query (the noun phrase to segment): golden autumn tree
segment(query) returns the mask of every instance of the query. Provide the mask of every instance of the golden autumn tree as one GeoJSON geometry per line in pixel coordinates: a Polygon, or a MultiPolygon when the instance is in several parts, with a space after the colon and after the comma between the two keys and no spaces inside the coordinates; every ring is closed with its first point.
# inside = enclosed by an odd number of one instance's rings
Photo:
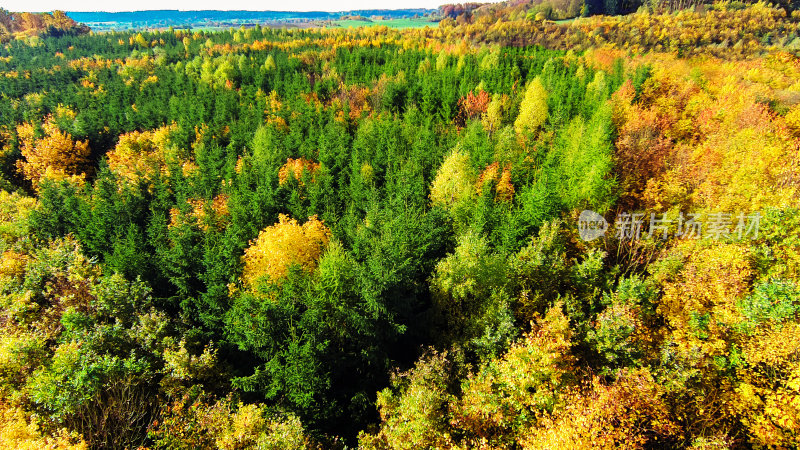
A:
{"type": "Polygon", "coordinates": [[[136,131],[124,134],[119,137],[119,141],[115,148],[107,154],[109,168],[115,174],[122,179],[132,183],[138,182],[141,178],[149,182],[157,173],[166,171],[167,151],[171,135],[177,128],[175,124],[149,131],[136,131]]]}
{"type": "Polygon", "coordinates": [[[736,302],[748,293],[750,284],[754,276],[750,253],[746,246],[735,244],[721,244],[706,248],[690,250],[693,243],[687,243],[684,249],[688,251],[687,259],[691,258],[673,280],[664,283],[664,295],[658,309],[670,325],[677,353],[693,359],[699,358],[704,361],[696,363],[710,364],[709,359],[727,353],[726,340],[729,327],[741,320],[736,302]]]}
{"type": "Polygon", "coordinates": [[[76,435],[63,428],[47,434],[34,422],[26,412],[18,407],[4,404],[0,406],[0,447],[21,450],[33,450],[45,448],[59,450],[88,450],[86,443],[76,435]]]}
{"type": "Polygon", "coordinates": [[[732,337],[736,345],[736,382],[732,409],[738,413],[740,421],[747,431],[747,438],[755,448],[794,448],[800,439],[800,362],[796,343],[800,340],[800,324],[797,319],[800,314],[800,288],[794,280],[775,278],[766,278],[757,283],[751,294],[737,303],[742,320],[735,329],[738,333],[732,337]]]}
{"type": "Polygon", "coordinates": [[[453,357],[445,353],[432,352],[419,360],[411,370],[393,377],[392,384],[394,389],[387,388],[377,393],[377,403],[382,422],[380,430],[375,435],[362,432],[359,436],[359,448],[366,450],[433,448],[454,448],[453,438],[449,432],[448,407],[456,399],[448,390],[448,383],[453,366],[453,357]],[[402,388],[402,393],[393,391],[402,388]]]}
{"type": "Polygon", "coordinates": [[[666,158],[672,150],[672,141],[665,135],[666,131],[663,127],[663,122],[658,116],[657,112],[651,109],[645,110],[633,106],[630,113],[631,119],[619,127],[619,134],[616,144],[616,153],[615,157],[616,167],[627,196],[634,198],[639,197],[649,181],[657,178],[663,172],[666,158]]]}
{"type": "Polygon", "coordinates": [[[510,100],[507,94],[499,94],[495,93],[492,97],[481,117],[481,120],[485,130],[491,134],[492,133],[500,129],[503,123],[503,118],[509,102],[510,100]]]}
{"type": "Polygon", "coordinates": [[[475,194],[474,184],[477,178],[469,163],[469,154],[455,149],[447,157],[440,168],[433,182],[431,189],[430,197],[433,204],[449,207],[466,200],[473,198],[475,194]]]}
{"type": "Polygon", "coordinates": [[[271,280],[277,281],[287,276],[290,266],[297,265],[309,271],[314,269],[319,258],[329,242],[331,234],[330,230],[315,216],[310,217],[308,221],[302,225],[285,215],[281,214],[278,223],[261,231],[257,239],[245,250],[243,279],[246,285],[254,287],[258,280],[266,276],[271,280]]]}
{"type": "Polygon", "coordinates": [[[573,344],[569,321],[562,311],[563,303],[557,302],[543,317],[537,316],[531,332],[526,334],[504,354],[488,361],[461,382],[461,396],[453,394],[449,387],[457,373],[457,354],[439,353],[434,352],[420,359],[412,370],[394,377],[392,389],[385,389],[378,394],[378,405],[382,422],[377,434],[360,433],[360,449],[405,449],[428,448],[455,449],[495,449],[516,448],[530,434],[544,413],[561,405],[576,383],[575,370],[576,360],[571,351],[573,344]]]}
{"type": "Polygon", "coordinates": [[[213,229],[218,230],[222,230],[227,226],[230,214],[228,206],[229,196],[225,194],[219,194],[210,200],[192,198],[187,201],[191,208],[188,214],[182,214],[178,208],[174,208],[170,209],[170,222],[169,227],[172,228],[186,224],[196,224],[202,231],[207,232],[213,229]]]}
{"type": "Polygon", "coordinates": [[[674,437],[679,430],[677,424],[670,420],[668,406],[664,399],[665,389],[657,383],[646,369],[622,371],[618,379],[612,384],[606,385],[598,378],[593,379],[589,392],[571,395],[565,408],[545,417],[538,426],[531,429],[529,434],[522,439],[522,449],[537,449],[562,450],[606,448],[627,449],[641,449],[674,437]]]}
{"type": "MultiPolygon", "coordinates": [[[[763,326],[753,332],[754,336],[743,345],[742,353],[747,365],[741,366],[737,372],[739,381],[735,389],[734,407],[740,415],[740,420],[747,430],[749,441],[757,448],[793,448],[800,439],[800,364],[798,360],[796,343],[800,338],[800,325],[796,321],[770,326],[763,326]]],[[[777,299],[769,298],[772,302],[779,303],[777,299]]]]}
{"type": "Polygon", "coordinates": [[[62,132],[57,126],[53,118],[49,117],[42,126],[44,136],[37,139],[35,130],[32,124],[26,123],[18,126],[17,130],[23,159],[17,162],[17,167],[24,177],[30,181],[36,190],[43,179],[47,178],[56,180],[71,179],[79,182],[83,180],[89,167],[90,150],[87,141],[75,141],[69,133],[62,132]]]}
{"type": "Polygon", "coordinates": [[[548,107],[547,102],[548,94],[540,79],[538,77],[528,84],[522,103],[520,105],[520,112],[514,124],[514,127],[518,135],[523,135],[531,133],[539,129],[547,119],[548,115],[548,107]]]}

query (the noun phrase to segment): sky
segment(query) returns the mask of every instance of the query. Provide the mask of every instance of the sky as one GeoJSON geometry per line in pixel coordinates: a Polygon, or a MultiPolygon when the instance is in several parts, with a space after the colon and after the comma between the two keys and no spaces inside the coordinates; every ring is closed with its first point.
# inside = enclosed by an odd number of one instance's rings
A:
{"type": "MultiPolygon", "coordinates": [[[[282,11],[341,11],[367,9],[437,8],[441,4],[464,2],[464,0],[339,0],[332,1],[318,0],[174,0],[0,0],[0,7],[10,11],[22,11],[39,12],[57,9],[67,11],[129,11],[163,9],[196,10],[252,10],[261,11],[265,10],[282,11]]],[[[482,2],[496,2],[500,0],[482,0],[482,2]]]]}

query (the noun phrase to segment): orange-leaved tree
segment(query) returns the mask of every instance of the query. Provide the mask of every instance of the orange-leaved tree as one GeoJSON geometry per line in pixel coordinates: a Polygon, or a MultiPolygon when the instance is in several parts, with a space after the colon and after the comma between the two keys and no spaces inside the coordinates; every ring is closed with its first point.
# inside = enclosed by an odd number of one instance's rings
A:
{"type": "Polygon", "coordinates": [[[515,192],[515,188],[511,182],[511,168],[509,164],[500,170],[499,164],[496,162],[487,166],[485,170],[480,175],[476,184],[478,194],[482,195],[484,187],[487,183],[495,183],[495,201],[510,202],[513,198],[515,192]]]}

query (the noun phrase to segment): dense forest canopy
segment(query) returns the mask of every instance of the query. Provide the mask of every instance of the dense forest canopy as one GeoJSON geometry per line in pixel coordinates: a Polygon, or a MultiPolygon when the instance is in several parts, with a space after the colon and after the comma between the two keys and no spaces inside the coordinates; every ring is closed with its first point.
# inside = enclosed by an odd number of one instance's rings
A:
{"type": "Polygon", "coordinates": [[[745,7],[722,2],[704,11],[603,16],[561,24],[523,17],[478,15],[425,29],[286,30],[257,27],[215,32],[180,30],[109,33],[58,33],[10,40],[0,47],[0,439],[7,448],[368,448],[790,448],[800,438],[800,289],[800,67],[797,13],[761,3],[745,7]]]}

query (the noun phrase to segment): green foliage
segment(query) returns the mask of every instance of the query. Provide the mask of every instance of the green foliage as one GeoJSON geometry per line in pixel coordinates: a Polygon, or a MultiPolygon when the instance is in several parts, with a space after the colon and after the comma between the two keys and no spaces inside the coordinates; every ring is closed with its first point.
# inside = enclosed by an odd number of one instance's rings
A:
{"type": "Polygon", "coordinates": [[[798,391],[797,337],[800,217],[797,213],[797,57],[766,47],[786,48],[797,33],[796,20],[762,4],[734,10],[587,18],[561,24],[546,19],[633,5],[550,1],[465,7],[434,29],[396,31],[384,27],[343,30],[252,28],[216,32],[179,30],[84,35],[72,33],[10,41],[0,48],[0,184],[15,193],[0,192],[0,414],[10,430],[40,426],[43,433],[76,433],[90,448],[339,448],[359,443],[366,448],[555,448],[714,445],[792,446],[799,420],[798,391]],[[735,206],[747,215],[761,213],[759,236],[714,240],[619,241],[612,230],[590,243],[580,239],[575,225],[581,209],[595,210],[611,223],[619,212],[713,213],[735,206]],[[668,53],[755,56],[738,61],[675,58],[668,53]]]}
{"type": "Polygon", "coordinates": [[[362,432],[359,436],[359,446],[368,449],[380,449],[384,448],[407,449],[452,445],[448,430],[450,425],[448,406],[456,398],[452,393],[453,357],[446,353],[434,353],[420,359],[408,373],[396,374],[393,378],[391,388],[387,388],[378,393],[377,404],[384,422],[379,435],[370,435],[362,432]]]}
{"type": "Polygon", "coordinates": [[[738,306],[745,319],[743,325],[745,333],[766,322],[775,325],[781,324],[796,318],[797,314],[800,309],[800,290],[793,281],[779,280],[769,280],[754,287],[752,294],[742,300],[738,306]]]}
{"type": "Polygon", "coordinates": [[[615,184],[611,174],[613,166],[612,157],[610,107],[604,106],[599,109],[586,124],[581,118],[574,119],[561,134],[554,149],[548,156],[548,162],[554,170],[555,184],[555,192],[560,193],[560,201],[568,209],[591,209],[601,213],[609,208],[615,199],[614,190],[615,184]]]}
{"type": "Polygon", "coordinates": [[[621,279],[614,294],[604,296],[605,309],[598,314],[595,320],[595,325],[587,334],[587,341],[601,358],[601,366],[603,371],[611,371],[620,367],[634,367],[643,365],[644,359],[648,354],[648,337],[642,331],[654,318],[654,302],[658,293],[646,282],[636,277],[621,279]]]}
{"type": "Polygon", "coordinates": [[[438,317],[441,339],[451,345],[457,344],[474,346],[479,356],[486,357],[505,347],[514,336],[514,318],[510,311],[510,299],[506,286],[508,274],[508,263],[505,255],[493,253],[489,247],[487,240],[473,232],[469,232],[458,239],[454,253],[444,258],[437,264],[431,283],[435,313],[438,317]]]}

